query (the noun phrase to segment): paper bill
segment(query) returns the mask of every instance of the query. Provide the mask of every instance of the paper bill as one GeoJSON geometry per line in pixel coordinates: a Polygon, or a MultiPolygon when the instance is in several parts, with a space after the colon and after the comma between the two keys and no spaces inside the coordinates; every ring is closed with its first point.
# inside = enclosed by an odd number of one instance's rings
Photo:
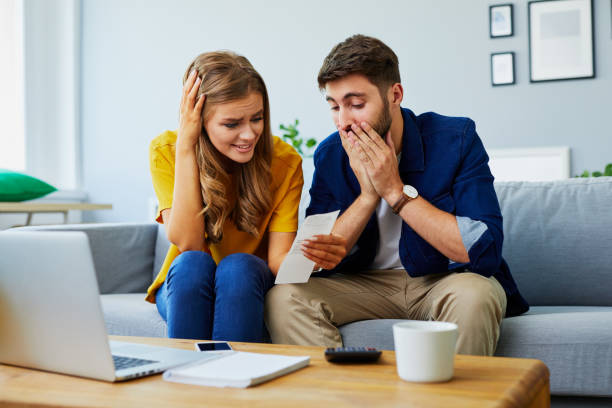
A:
{"type": "Polygon", "coordinates": [[[303,241],[310,238],[315,235],[325,235],[330,234],[337,218],[340,210],[328,213],[312,215],[307,217],[299,228],[295,239],[291,248],[280,267],[274,284],[293,283],[303,283],[307,282],[312,272],[314,266],[314,262],[306,258],[302,253],[301,246],[303,241]]]}

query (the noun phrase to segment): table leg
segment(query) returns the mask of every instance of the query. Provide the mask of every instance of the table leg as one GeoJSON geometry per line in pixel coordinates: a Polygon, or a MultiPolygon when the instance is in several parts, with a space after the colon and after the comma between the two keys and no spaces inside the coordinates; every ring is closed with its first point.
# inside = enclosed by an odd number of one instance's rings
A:
{"type": "Polygon", "coordinates": [[[31,225],[31,222],[33,214],[32,212],[28,212],[27,215],[27,219],[25,225],[27,226],[31,225]]]}

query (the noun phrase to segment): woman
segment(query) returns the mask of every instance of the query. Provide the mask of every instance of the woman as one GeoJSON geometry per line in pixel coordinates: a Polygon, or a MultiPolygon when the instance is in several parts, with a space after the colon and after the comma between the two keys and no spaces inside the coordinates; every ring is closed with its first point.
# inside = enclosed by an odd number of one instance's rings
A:
{"type": "Polygon", "coordinates": [[[246,58],[230,52],[210,52],[198,56],[189,66],[184,75],[178,132],[167,131],[153,140],[150,147],[150,163],[153,183],[159,202],[157,221],[164,224],[171,246],[159,274],[148,290],[147,300],[156,303],[160,314],[168,323],[168,336],[174,338],[210,339],[257,342],[265,339],[263,312],[265,294],[273,284],[274,278],[295,237],[298,221],[298,208],[303,182],[301,159],[292,147],[271,134],[268,96],[264,82],[246,58]]]}

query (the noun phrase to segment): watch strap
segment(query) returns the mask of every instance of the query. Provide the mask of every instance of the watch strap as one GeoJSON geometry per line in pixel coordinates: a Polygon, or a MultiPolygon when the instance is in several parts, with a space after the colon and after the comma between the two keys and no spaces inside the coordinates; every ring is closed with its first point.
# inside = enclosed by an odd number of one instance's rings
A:
{"type": "Polygon", "coordinates": [[[400,212],[407,203],[413,199],[404,193],[402,191],[402,194],[398,201],[391,207],[394,214],[399,214],[400,212]]]}

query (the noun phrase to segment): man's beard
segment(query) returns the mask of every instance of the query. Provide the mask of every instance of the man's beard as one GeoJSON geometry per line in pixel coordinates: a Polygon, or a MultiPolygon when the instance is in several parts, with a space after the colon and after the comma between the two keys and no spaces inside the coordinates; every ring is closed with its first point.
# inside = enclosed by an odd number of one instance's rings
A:
{"type": "Polygon", "coordinates": [[[390,113],[389,104],[388,100],[384,97],[382,97],[383,102],[383,106],[381,111],[377,119],[372,127],[384,140],[386,135],[390,128],[392,122],[392,118],[390,113]]]}

